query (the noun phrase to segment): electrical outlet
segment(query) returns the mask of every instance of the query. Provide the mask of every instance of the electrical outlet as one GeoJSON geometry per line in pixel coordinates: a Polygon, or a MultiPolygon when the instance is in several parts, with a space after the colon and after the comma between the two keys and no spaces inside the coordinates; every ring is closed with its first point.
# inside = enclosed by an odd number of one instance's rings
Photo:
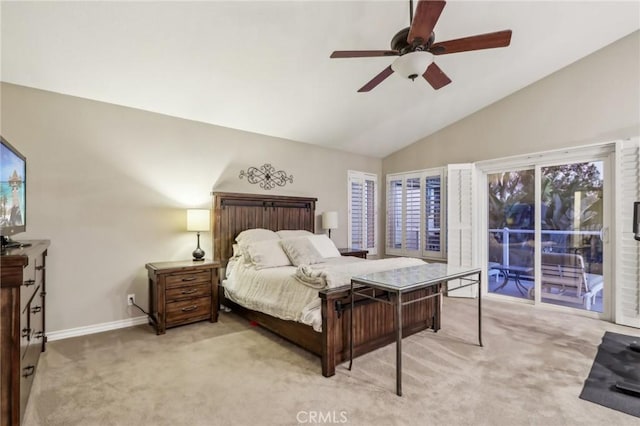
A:
{"type": "Polygon", "coordinates": [[[132,306],[135,301],[135,294],[128,294],[127,299],[127,305],[132,306]]]}

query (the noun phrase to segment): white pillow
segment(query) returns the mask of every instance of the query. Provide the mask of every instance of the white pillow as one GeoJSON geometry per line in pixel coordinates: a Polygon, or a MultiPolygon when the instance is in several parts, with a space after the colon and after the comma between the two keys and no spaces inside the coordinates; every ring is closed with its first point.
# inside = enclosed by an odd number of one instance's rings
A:
{"type": "Polygon", "coordinates": [[[280,237],[273,231],[267,229],[259,228],[254,229],[249,229],[241,232],[235,239],[238,244],[248,244],[260,241],[271,240],[278,240],[280,237]]]}
{"type": "Polygon", "coordinates": [[[280,241],[280,243],[285,252],[294,266],[298,266],[304,264],[314,264],[323,262],[324,260],[313,244],[311,242],[308,237],[300,237],[298,238],[284,239],[280,241]]]}
{"type": "Polygon", "coordinates": [[[308,237],[311,242],[316,249],[323,258],[340,257],[341,255],[332,240],[327,237],[327,235],[321,234],[316,234],[308,237]]]}
{"type": "Polygon", "coordinates": [[[276,240],[266,240],[248,244],[244,247],[256,269],[262,269],[283,266],[291,266],[291,262],[281,246],[279,238],[276,240]]]}
{"type": "Polygon", "coordinates": [[[279,237],[283,239],[287,239],[299,237],[310,236],[314,234],[306,230],[281,230],[276,232],[276,233],[279,237]]]}

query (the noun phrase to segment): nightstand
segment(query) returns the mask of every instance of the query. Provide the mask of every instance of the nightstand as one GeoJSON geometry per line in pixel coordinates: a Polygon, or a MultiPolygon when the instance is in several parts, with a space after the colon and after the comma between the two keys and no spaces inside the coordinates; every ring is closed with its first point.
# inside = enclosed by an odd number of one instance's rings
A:
{"type": "Polygon", "coordinates": [[[149,263],[145,265],[148,271],[150,314],[155,318],[156,335],[164,334],[168,328],[204,320],[217,321],[218,313],[218,269],[221,264],[209,260],[201,261],[186,261],[160,262],[149,263]]]}
{"type": "Polygon", "coordinates": [[[369,250],[350,248],[338,248],[338,250],[342,256],[351,256],[366,259],[369,250]]]}

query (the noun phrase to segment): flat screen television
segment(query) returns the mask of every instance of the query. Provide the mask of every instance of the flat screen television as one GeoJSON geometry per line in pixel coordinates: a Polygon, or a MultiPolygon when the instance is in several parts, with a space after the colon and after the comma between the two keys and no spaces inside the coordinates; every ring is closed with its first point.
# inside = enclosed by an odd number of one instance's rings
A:
{"type": "Polygon", "coordinates": [[[0,136],[0,238],[3,249],[14,246],[19,246],[22,244],[11,241],[11,236],[18,233],[26,231],[26,158],[14,147],[10,143],[0,136]]]}

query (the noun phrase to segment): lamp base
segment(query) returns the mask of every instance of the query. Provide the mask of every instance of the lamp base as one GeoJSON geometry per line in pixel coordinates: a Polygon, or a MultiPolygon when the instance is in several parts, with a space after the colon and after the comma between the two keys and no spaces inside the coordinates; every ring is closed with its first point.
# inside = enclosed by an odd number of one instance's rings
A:
{"type": "Polygon", "coordinates": [[[192,252],[193,260],[194,261],[204,261],[205,252],[200,247],[200,234],[198,231],[197,236],[197,248],[192,252]]]}
{"type": "Polygon", "coordinates": [[[192,260],[195,261],[204,261],[205,252],[201,249],[199,247],[195,249],[192,254],[193,258],[192,260]]]}

